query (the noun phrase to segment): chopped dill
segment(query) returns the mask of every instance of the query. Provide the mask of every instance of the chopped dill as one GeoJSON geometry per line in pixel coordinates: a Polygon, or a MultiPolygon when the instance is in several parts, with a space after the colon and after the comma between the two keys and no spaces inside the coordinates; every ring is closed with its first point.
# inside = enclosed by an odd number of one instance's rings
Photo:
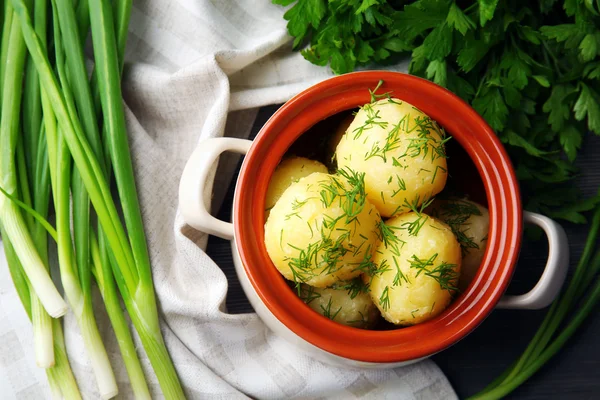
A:
{"type": "Polygon", "coordinates": [[[410,202],[405,198],[404,201],[403,206],[409,210],[414,212],[417,217],[414,221],[410,222],[406,222],[401,225],[402,229],[406,229],[410,235],[417,236],[419,232],[424,225],[428,219],[427,215],[422,212],[432,203],[434,199],[432,197],[424,198],[422,202],[420,196],[416,195],[412,202],[410,202]]]}
{"type": "Polygon", "coordinates": [[[385,140],[385,144],[381,148],[378,143],[374,143],[370,151],[365,155],[365,161],[373,157],[380,157],[384,162],[388,162],[387,161],[386,153],[399,148],[402,141],[400,135],[402,126],[405,125],[406,117],[405,115],[389,132],[385,140]]]}
{"type": "Polygon", "coordinates": [[[402,104],[402,102],[392,98],[391,95],[391,91],[386,92],[382,94],[376,94],[375,92],[383,85],[384,81],[382,80],[381,79],[373,90],[369,89],[368,90],[370,94],[371,104],[383,98],[387,98],[387,99],[389,103],[398,104],[402,104]]]}
{"type": "Polygon", "coordinates": [[[482,215],[477,206],[470,202],[463,200],[450,200],[441,204],[437,213],[439,214],[438,218],[442,219],[451,229],[461,246],[463,256],[468,253],[472,249],[479,249],[479,245],[473,240],[473,237],[468,235],[469,227],[467,223],[468,219],[473,215],[480,216],[482,215]]]}
{"type": "Polygon", "coordinates": [[[396,268],[396,274],[394,277],[393,281],[392,286],[400,286],[403,280],[408,284],[410,283],[408,279],[404,273],[400,270],[399,264],[396,257],[392,257],[396,268]]]}
{"type": "Polygon", "coordinates": [[[359,324],[363,327],[366,327],[368,324],[368,320],[366,316],[360,311],[357,312],[360,314],[361,319],[353,320],[347,320],[346,323],[349,324],[359,324]]]}
{"type": "Polygon", "coordinates": [[[393,192],[391,196],[392,198],[396,196],[399,192],[404,191],[406,191],[406,185],[405,180],[399,177],[399,175],[396,175],[396,181],[398,188],[394,191],[393,192]]]}
{"type": "Polygon", "coordinates": [[[437,176],[438,170],[442,170],[445,173],[447,173],[447,169],[442,167],[443,166],[437,165],[439,166],[436,166],[431,182],[433,184],[437,176]]]}
{"type": "Polygon", "coordinates": [[[357,296],[362,293],[369,293],[369,284],[363,282],[360,278],[356,278],[349,281],[340,281],[335,283],[331,288],[338,290],[346,290],[351,299],[353,299],[357,296]]]}
{"type": "Polygon", "coordinates": [[[308,201],[310,199],[306,199],[302,201],[297,200],[299,199],[294,199],[292,203],[292,210],[297,210],[304,206],[308,201]]]}
{"type": "Polygon", "coordinates": [[[294,213],[287,214],[285,217],[285,219],[286,221],[292,218],[292,217],[296,217],[301,220],[302,220],[302,218],[299,214],[299,212],[292,212],[294,213]]]}
{"type": "Polygon", "coordinates": [[[386,129],[388,125],[387,121],[380,120],[381,118],[380,114],[380,110],[374,110],[371,104],[369,103],[364,105],[361,109],[365,111],[367,115],[367,117],[364,124],[354,129],[352,132],[354,134],[353,139],[358,140],[364,131],[371,129],[375,126],[378,126],[384,129],[386,129]]]}
{"type": "Polygon", "coordinates": [[[434,263],[439,253],[435,253],[428,259],[419,259],[415,254],[407,261],[410,263],[411,267],[417,269],[416,277],[422,273],[436,280],[442,289],[453,293],[458,291],[456,284],[459,275],[456,271],[457,264],[453,264],[443,261],[435,267],[434,263]],[[433,270],[427,267],[433,267],[433,270]]]}
{"type": "Polygon", "coordinates": [[[389,288],[390,287],[386,286],[381,295],[379,299],[379,303],[386,312],[389,309],[390,305],[389,292],[389,288]]]}
{"type": "Polygon", "coordinates": [[[401,228],[393,226],[388,225],[384,224],[386,223],[382,220],[377,223],[378,228],[376,232],[379,240],[384,244],[385,248],[396,246],[402,242],[396,235],[393,231],[401,229],[401,228]]]}
{"type": "Polygon", "coordinates": [[[298,294],[298,295],[302,301],[308,304],[314,300],[321,297],[321,294],[317,292],[315,288],[311,286],[307,285],[302,285],[298,283],[297,282],[298,294]]]}
{"type": "Polygon", "coordinates": [[[320,305],[320,307],[322,311],[322,315],[330,319],[330,320],[334,320],[335,318],[341,310],[341,305],[332,315],[332,309],[331,311],[332,303],[332,298],[330,297],[328,302],[326,306],[320,305]]]}

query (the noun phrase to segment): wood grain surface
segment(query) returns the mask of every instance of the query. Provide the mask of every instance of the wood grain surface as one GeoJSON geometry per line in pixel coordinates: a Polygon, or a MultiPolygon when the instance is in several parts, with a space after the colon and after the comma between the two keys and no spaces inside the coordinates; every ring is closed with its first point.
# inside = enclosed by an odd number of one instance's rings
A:
{"type": "MultiPolygon", "coordinates": [[[[454,346],[434,356],[434,360],[446,374],[459,396],[464,398],[482,389],[520,355],[535,332],[545,314],[545,310],[535,311],[519,311],[497,310],[492,313],[473,333],[454,346]]],[[[533,377],[508,397],[516,399],[600,399],[600,316],[597,308],[560,353],[549,362],[533,377]]],[[[534,285],[544,266],[547,254],[547,244],[544,240],[536,241],[525,239],[517,269],[507,293],[515,294],[525,292],[534,285]]],[[[229,242],[212,236],[208,243],[207,253],[223,270],[229,281],[229,290],[227,298],[227,306],[230,313],[244,313],[253,311],[246,298],[235,274],[229,242]]],[[[583,148],[578,164],[581,169],[581,174],[575,183],[588,195],[596,193],[600,187],[600,138],[589,135],[583,144],[583,148]]],[[[572,272],[583,248],[589,226],[564,223],[570,242],[572,272]]],[[[236,173],[217,215],[224,220],[230,220],[236,173]]],[[[253,138],[260,128],[278,107],[272,106],[260,109],[252,131],[253,138]]]]}

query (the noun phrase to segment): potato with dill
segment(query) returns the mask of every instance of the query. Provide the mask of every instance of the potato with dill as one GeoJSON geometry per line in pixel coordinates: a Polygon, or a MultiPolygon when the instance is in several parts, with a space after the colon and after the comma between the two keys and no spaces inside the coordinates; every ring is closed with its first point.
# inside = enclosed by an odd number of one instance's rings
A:
{"type": "Polygon", "coordinates": [[[322,315],[332,320],[341,324],[353,327],[367,329],[373,327],[379,319],[380,313],[373,301],[368,293],[367,287],[359,277],[355,280],[338,282],[329,288],[317,288],[304,284],[299,287],[299,297],[312,309],[322,315]]]}
{"type": "Polygon", "coordinates": [[[380,226],[381,243],[373,256],[373,266],[368,274],[363,275],[365,282],[369,284],[371,297],[386,320],[397,325],[414,325],[428,320],[440,314],[450,303],[458,282],[461,266],[461,248],[451,229],[444,223],[427,215],[419,209],[390,219],[380,226]]]}
{"type": "Polygon", "coordinates": [[[475,276],[482,262],[487,244],[489,225],[489,212],[486,208],[475,202],[465,199],[456,198],[440,200],[436,199],[427,211],[433,216],[443,221],[450,227],[457,238],[462,250],[462,262],[460,279],[458,284],[459,290],[465,290],[468,286],[475,276]]]}
{"type": "Polygon", "coordinates": [[[386,98],[366,104],[359,110],[336,148],[336,157],[339,168],[349,167],[356,171],[365,173],[365,185],[369,200],[375,205],[383,217],[389,217],[410,211],[405,202],[411,202],[416,199],[420,203],[440,192],[444,188],[447,178],[447,169],[445,143],[449,139],[435,121],[409,103],[393,98],[386,98]]]}
{"type": "Polygon", "coordinates": [[[340,280],[348,280],[358,276],[361,272],[361,265],[370,258],[378,240],[377,226],[381,219],[375,207],[367,200],[364,188],[364,175],[344,168],[334,175],[317,172],[301,179],[288,187],[272,209],[265,225],[265,245],[272,262],[285,278],[297,283],[305,283],[315,287],[327,287],[340,280]]]}
{"type": "Polygon", "coordinates": [[[275,204],[284,191],[293,183],[304,177],[316,172],[328,173],[328,169],[325,165],[317,161],[302,157],[293,156],[283,160],[276,168],[271,178],[266,195],[265,208],[267,212],[266,218],[270,210],[275,204]]]}

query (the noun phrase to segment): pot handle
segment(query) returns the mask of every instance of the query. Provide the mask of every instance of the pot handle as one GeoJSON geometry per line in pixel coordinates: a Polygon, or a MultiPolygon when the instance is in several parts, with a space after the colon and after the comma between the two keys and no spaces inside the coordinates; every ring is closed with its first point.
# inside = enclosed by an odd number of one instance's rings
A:
{"type": "Polygon", "coordinates": [[[233,240],[234,230],[232,223],[220,220],[211,215],[206,206],[204,196],[204,190],[211,168],[223,152],[230,151],[241,154],[246,154],[252,144],[250,140],[220,137],[207,139],[200,142],[187,162],[181,177],[179,188],[179,207],[186,223],[198,230],[228,240],[233,240]]]}
{"type": "Polygon", "coordinates": [[[524,211],[523,215],[525,223],[533,224],[538,226],[543,229],[547,236],[549,245],[549,252],[546,266],[539,280],[532,290],[522,295],[506,295],[502,297],[497,306],[500,309],[525,309],[534,310],[543,308],[549,305],[558,295],[565,280],[569,266],[569,248],[567,236],[562,226],[555,221],[540,214],[524,211]]]}

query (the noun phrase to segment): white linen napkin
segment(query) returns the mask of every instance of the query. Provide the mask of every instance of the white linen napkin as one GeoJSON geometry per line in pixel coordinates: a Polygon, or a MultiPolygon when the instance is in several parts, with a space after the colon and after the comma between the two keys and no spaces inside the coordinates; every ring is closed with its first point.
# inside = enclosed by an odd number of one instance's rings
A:
{"type": "MultiPolygon", "coordinates": [[[[229,399],[250,397],[260,399],[301,398],[372,399],[455,399],[456,395],[442,372],[430,361],[392,370],[352,370],[332,367],[312,359],[269,331],[255,314],[230,315],[225,310],[227,281],[222,271],[204,252],[208,236],[185,225],[177,210],[179,179],[187,158],[201,139],[226,135],[247,138],[259,106],[283,102],[307,87],[332,75],[328,69],[311,65],[298,53],[292,51],[282,15],[284,10],[266,0],[142,0],[134,2],[123,86],[131,144],[165,339],[188,398],[229,399]]],[[[0,392],[4,400],[50,398],[45,374],[35,366],[31,328],[12,285],[3,254],[0,255],[0,392]]],[[[89,362],[76,324],[71,314],[66,314],[65,329],[70,362],[85,399],[99,398],[89,362]]],[[[119,384],[121,398],[132,398],[132,393],[111,327],[98,300],[98,320],[119,384]]],[[[136,337],[142,361],[153,397],[162,398],[158,383],[136,337]]],[[[225,189],[229,183],[225,174],[217,178],[215,189],[225,189]]],[[[391,69],[406,70],[406,63],[391,69]]]]}

